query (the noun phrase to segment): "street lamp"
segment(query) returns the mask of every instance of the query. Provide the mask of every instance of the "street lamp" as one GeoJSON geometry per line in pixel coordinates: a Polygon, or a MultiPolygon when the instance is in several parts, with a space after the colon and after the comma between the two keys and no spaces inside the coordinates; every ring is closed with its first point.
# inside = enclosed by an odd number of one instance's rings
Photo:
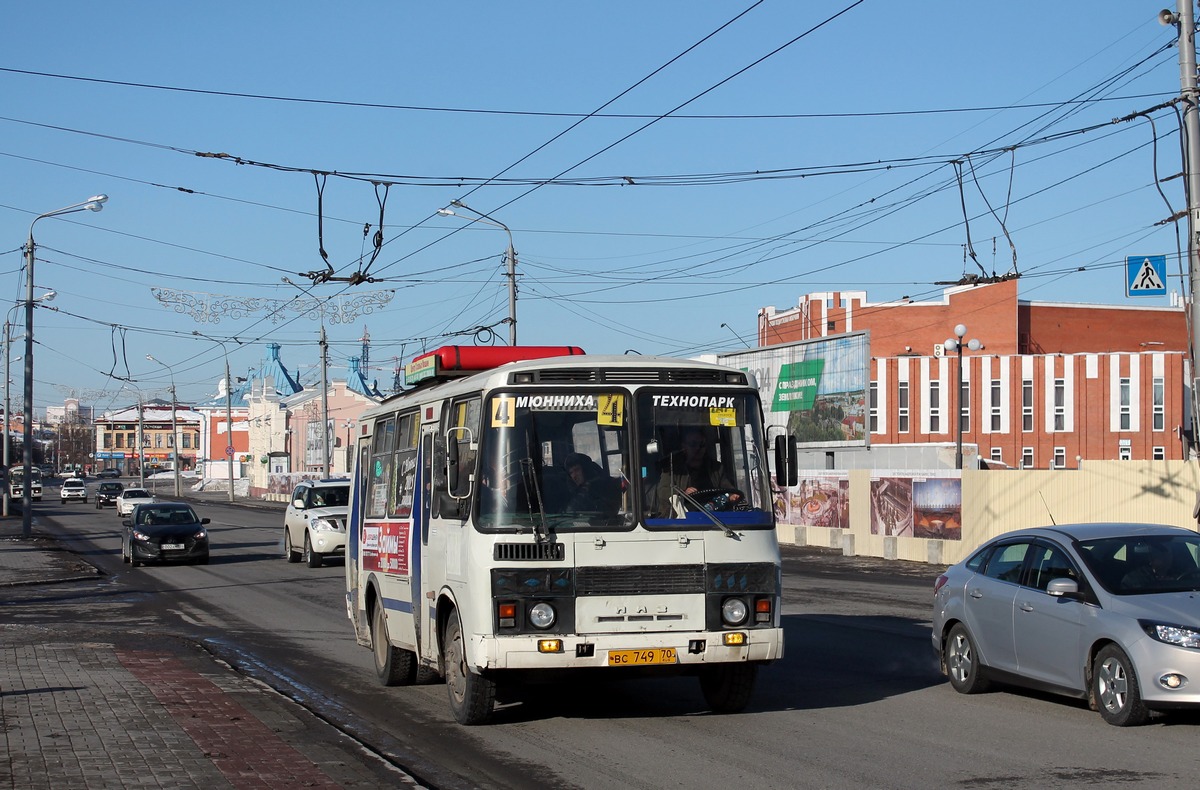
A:
{"type": "MultiPolygon", "coordinates": [[[[961,470],[963,457],[962,452],[962,406],[963,396],[962,384],[963,378],[963,338],[967,333],[967,327],[963,324],[959,324],[954,327],[955,338],[947,339],[944,346],[947,351],[957,351],[957,386],[956,409],[956,432],[957,436],[956,449],[956,468],[961,470]]],[[[966,342],[967,347],[974,352],[984,347],[982,342],[974,338],[966,342]]]]}
{"type": "Polygon", "coordinates": [[[108,195],[99,194],[85,201],[36,216],[30,225],[25,252],[27,280],[26,284],[25,317],[26,328],[25,337],[24,382],[23,470],[25,482],[22,499],[22,538],[30,538],[32,530],[32,501],[31,497],[33,424],[33,335],[35,243],[33,235],[34,226],[40,219],[84,211],[101,211],[108,195]]]}
{"type": "Polygon", "coordinates": [[[234,452],[232,436],[233,430],[231,404],[233,383],[231,377],[227,349],[224,342],[216,338],[210,337],[193,329],[193,334],[213,341],[221,345],[224,354],[225,362],[226,417],[227,441],[225,452],[228,471],[228,481],[229,487],[228,502],[235,503],[233,466],[234,452]]]}
{"type": "MultiPolygon", "coordinates": [[[[10,360],[12,333],[11,313],[22,306],[18,304],[10,308],[4,324],[3,335],[5,363],[4,402],[4,429],[3,464],[6,476],[10,465],[10,446],[11,442],[10,429],[11,421],[10,388],[11,381],[10,372],[11,361],[21,361],[21,356],[14,360],[10,360]]],[[[2,515],[7,518],[10,514],[11,486],[7,484],[6,479],[3,492],[2,515]]],[[[55,290],[49,290],[44,294],[38,297],[35,301],[51,301],[56,295],[55,290]]]]}
{"type": "MultiPolygon", "coordinates": [[[[501,228],[507,233],[509,241],[507,253],[507,266],[509,309],[509,342],[511,346],[515,346],[517,341],[516,296],[516,254],[511,231],[507,226],[483,212],[474,209],[457,200],[451,200],[451,205],[474,213],[478,217],[461,217],[471,222],[480,222],[501,228]]],[[[449,208],[438,209],[437,213],[444,216],[461,216],[449,208]]]]}
{"type": "Polygon", "coordinates": [[[174,493],[176,497],[181,497],[181,491],[178,447],[179,443],[177,416],[177,393],[173,376],[173,369],[159,360],[148,354],[145,358],[162,366],[168,370],[171,382],[170,390],[172,397],[172,439],[174,482],[174,493]]]}

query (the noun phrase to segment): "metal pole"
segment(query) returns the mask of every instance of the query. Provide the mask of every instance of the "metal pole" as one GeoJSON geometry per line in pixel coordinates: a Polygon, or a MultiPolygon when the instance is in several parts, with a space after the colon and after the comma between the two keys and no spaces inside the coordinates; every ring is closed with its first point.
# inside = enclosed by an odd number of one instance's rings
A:
{"type": "Polygon", "coordinates": [[[4,390],[4,445],[3,449],[4,483],[2,511],[2,515],[7,518],[10,514],[10,507],[11,491],[9,477],[11,435],[10,431],[11,423],[10,397],[10,366],[11,324],[7,319],[4,324],[5,385],[4,390]]]}
{"type": "Polygon", "coordinates": [[[24,399],[23,410],[24,421],[23,430],[23,471],[22,502],[22,538],[30,538],[32,531],[32,502],[31,493],[32,471],[33,413],[33,311],[34,267],[35,259],[34,250],[33,227],[39,217],[31,224],[25,252],[27,273],[25,308],[25,348],[23,394],[24,399]]]}
{"type": "Polygon", "coordinates": [[[1198,112],[1197,68],[1193,0],[1177,0],[1177,23],[1179,34],[1178,42],[1183,115],[1186,143],[1185,165],[1188,218],[1188,243],[1190,316],[1191,374],[1193,378],[1193,441],[1200,439],[1200,416],[1196,407],[1198,395],[1195,390],[1197,355],[1200,351],[1200,302],[1197,298],[1197,287],[1200,282],[1200,244],[1197,239],[1200,234],[1200,116],[1198,112]]]}
{"type": "Polygon", "coordinates": [[[22,537],[30,538],[32,530],[32,501],[31,496],[33,421],[33,331],[35,242],[33,236],[33,229],[38,220],[85,210],[100,211],[108,198],[104,195],[97,195],[84,202],[75,204],[36,216],[30,224],[25,252],[26,272],[27,276],[25,306],[26,326],[23,394],[24,398],[23,455],[22,537]]]}
{"type": "Polygon", "coordinates": [[[957,352],[957,385],[956,402],[957,406],[956,413],[956,432],[957,436],[956,449],[956,469],[962,470],[962,367],[963,361],[962,352],[962,337],[956,342],[957,352]]]}
{"type": "Polygon", "coordinates": [[[322,322],[320,341],[322,373],[322,424],[321,428],[323,437],[323,477],[327,479],[331,477],[331,452],[329,430],[328,407],[328,348],[324,326],[322,322]]]}
{"type": "Polygon", "coordinates": [[[145,484],[144,467],[144,448],[145,444],[144,433],[144,407],[141,393],[139,390],[138,395],[138,433],[137,431],[138,453],[139,487],[144,488],[145,484]]]}
{"type": "Polygon", "coordinates": [[[506,226],[505,229],[509,237],[509,243],[507,255],[507,267],[509,307],[509,345],[514,347],[517,343],[516,293],[516,252],[513,244],[511,231],[506,226]]]}
{"type": "Polygon", "coordinates": [[[228,475],[229,489],[228,500],[231,504],[235,501],[233,465],[234,461],[233,442],[232,433],[233,429],[231,405],[232,399],[232,382],[228,358],[226,353],[225,363],[226,381],[226,393],[227,443],[226,454],[228,466],[228,475]]]}
{"type": "Polygon", "coordinates": [[[171,393],[172,395],[172,421],[173,435],[172,440],[174,476],[174,494],[177,498],[181,496],[181,491],[179,461],[179,453],[178,449],[179,441],[177,414],[177,397],[176,388],[172,379],[171,393]]]}

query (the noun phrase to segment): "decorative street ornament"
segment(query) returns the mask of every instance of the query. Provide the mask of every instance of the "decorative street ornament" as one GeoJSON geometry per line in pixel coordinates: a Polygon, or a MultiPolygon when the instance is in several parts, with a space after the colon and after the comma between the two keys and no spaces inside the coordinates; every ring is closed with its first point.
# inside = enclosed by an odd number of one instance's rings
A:
{"type": "Polygon", "coordinates": [[[314,320],[323,319],[332,324],[345,324],[387,306],[395,296],[395,289],[366,292],[356,292],[352,295],[341,295],[323,298],[301,295],[285,299],[242,297],[151,287],[152,294],[162,305],[178,313],[189,315],[198,322],[216,324],[224,317],[236,320],[263,313],[273,323],[279,323],[296,314],[314,320]]]}

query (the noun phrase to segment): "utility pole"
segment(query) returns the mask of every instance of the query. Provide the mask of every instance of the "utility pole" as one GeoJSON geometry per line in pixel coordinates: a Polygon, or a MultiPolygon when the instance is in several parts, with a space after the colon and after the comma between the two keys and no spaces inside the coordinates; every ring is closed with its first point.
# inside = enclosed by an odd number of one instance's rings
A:
{"type": "Polygon", "coordinates": [[[327,480],[331,475],[331,447],[329,426],[328,385],[328,346],[326,337],[325,328],[322,321],[320,341],[322,374],[322,429],[323,455],[323,477],[327,480]]]}
{"type": "Polygon", "coordinates": [[[1167,10],[1160,12],[1159,19],[1164,25],[1175,24],[1177,28],[1184,129],[1186,144],[1184,168],[1185,172],[1188,225],[1188,261],[1189,337],[1192,384],[1192,410],[1193,442],[1200,440],[1200,402],[1197,390],[1197,355],[1200,350],[1200,302],[1197,298],[1197,288],[1200,282],[1200,167],[1200,93],[1197,89],[1197,67],[1193,0],[1177,0],[1177,11],[1174,15],[1167,10]]]}

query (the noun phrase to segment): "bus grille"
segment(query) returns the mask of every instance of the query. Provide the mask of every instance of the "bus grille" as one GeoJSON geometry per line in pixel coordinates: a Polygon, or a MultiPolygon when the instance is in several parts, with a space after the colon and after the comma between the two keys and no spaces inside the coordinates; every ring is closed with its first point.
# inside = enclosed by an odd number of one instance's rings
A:
{"type": "Polygon", "coordinates": [[[494,545],[494,560],[499,561],[562,561],[565,555],[562,543],[545,544],[531,543],[500,543],[494,545]]]}
{"type": "Polygon", "coordinates": [[[685,594],[705,592],[705,575],[703,565],[668,565],[664,566],[580,567],[576,568],[576,591],[578,596],[597,595],[685,594]]]}

